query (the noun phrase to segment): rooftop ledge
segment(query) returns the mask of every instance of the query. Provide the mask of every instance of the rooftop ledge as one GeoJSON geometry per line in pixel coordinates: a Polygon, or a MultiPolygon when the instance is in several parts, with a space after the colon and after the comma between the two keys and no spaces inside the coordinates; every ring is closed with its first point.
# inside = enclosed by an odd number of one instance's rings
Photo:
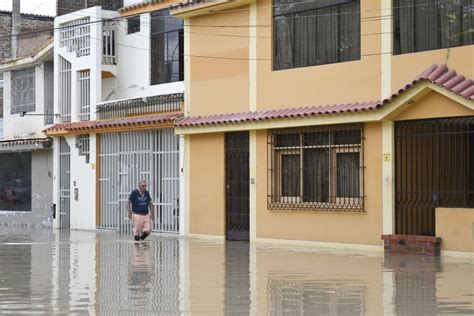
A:
{"type": "Polygon", "coordinates": [[[172,6],[170,12],[172,16],[180,18],[187,18],[196,16],[203,15],[210,13],[222,11],[246,5],[254,2],[256,0],[190,0],[180,4],[172,6]]]}

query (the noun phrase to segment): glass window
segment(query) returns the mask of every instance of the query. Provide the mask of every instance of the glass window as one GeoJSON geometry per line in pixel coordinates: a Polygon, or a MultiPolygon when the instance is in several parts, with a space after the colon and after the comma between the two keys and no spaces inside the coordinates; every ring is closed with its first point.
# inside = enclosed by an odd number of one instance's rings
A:
{"type": "Polygon", "coordinates": [[[363,197],[362,175],[363,171],[362,156],[362,126],[321,127],[269,132],[269,161],[271,165],[268,170],[272,182],[269,186],[269,209],[323,209],[363,211],[363,197]]]}
{"type": "Polygon", "coordinates": [[[8,154],[0,154],[0,210],[27,211],[31,211],[31,183],[31,153],[10,153],[8,154]]]}
{"type": "Polygon", "coordinates": [[[474,2],[471,0],[394,0],[394,54],[402,54],[451,47],[474,44],[474,2]]]}
{"type": "Polygon", "coordinates": [[[274,0],[273,28],[274,40],[273,66],[275,70],[287,69],[333,63],[355,60],[360,59],[360,0],[316,0],[304,2],[293,0],[274,0]]]}
{"type": "Polygon", "coordinates": [[[127,21],[127,34],[131,34],[135,33],[140,32],[140,16],[133,16],[135,17],[128,18],[127,21]]]}
{"type": "Polygon", "coordinates": [[[168,9],[151,13],[151,85],[181,81],[184,79],[183,38],[183,21],[170,16],[168,9]]]}

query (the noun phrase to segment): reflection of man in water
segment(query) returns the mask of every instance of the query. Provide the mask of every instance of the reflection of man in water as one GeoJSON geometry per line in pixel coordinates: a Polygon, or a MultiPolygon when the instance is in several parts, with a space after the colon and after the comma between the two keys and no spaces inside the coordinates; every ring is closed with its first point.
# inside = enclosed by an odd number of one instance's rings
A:
{"type": "Polygon", "coordinates": [[[129,285],[132,291],[147,292],[149,291],[151,286],[150,284],[152,277],[151,254],[151,248],[149,243],[145,243],[143,244],[135,244],[134,251],[130,265],[129,272],[129,285]]]}
{"type": "Polygon", "coordinates": [[[2,191],[2,198],[5,208],[10,210],[14,208],[15,204],[16,197],[13,188],[9,185],[8,185],[4,187],[2,191]]]}

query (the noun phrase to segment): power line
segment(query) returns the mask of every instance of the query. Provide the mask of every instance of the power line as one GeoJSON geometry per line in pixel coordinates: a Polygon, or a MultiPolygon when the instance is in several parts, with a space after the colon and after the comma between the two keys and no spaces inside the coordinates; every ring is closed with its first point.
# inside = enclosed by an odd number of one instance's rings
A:
{"type": "MultiPolygon", "coordinates": [[[[19,37],[36,34],[44,32],[52,32],[84,26],[104,22],[125,20],[131,17],[138,16],[141,14],[133,14],[135,15],[122,16],[106,19],[102,19],[95,21],[91,21],[77,24],[72,27],[66,25],[50,29],[45,29],[20,33],[15,36],[19,37]]],[[[239,28],[262,27],[272,27],[272,25],[232,25],[210,25],[188,24],[184,24],[184,26],[191,27],[214,28],[239,28]]],[[[292,17],[293,19],[317,17],[332,16],[346,14],[350,14],[366,12],[383,11],[383,9],[376,10],[369,10],[349,12],[345,12],[322,14],[292,17]]],[[[391,13],[390,15],[372,16],[359,19],[361,23],[366,22],[374,22],[381,21],[392,18],[392,19],[396,19],[391,13]]],[[[406,6],[392,7],[392,9],[401,8],[407,8],[430,5],[426,3],[421,4],[406,6]]],[[[157,17],[150,18],[153,19],[178,19],[170,16],[161,16],[157,17]]],[[[260,19],[237,19],[241,21],[262,20],[260,19]]],[[[0,37],[0,39],[5,38],[10,38],[14,35],[5,35],[0,37]]],[[[294,2],[291,4],[306,3],[313,3],[313,1],[308,2],[294,2]]],[[[86,18],[89,16],[78,14],[75,15],[86,18]]],[[[274,19],[274,16],[269,18],[262,18],[265,20],[274,19]]],[[[405,17],[398,17],[398,19],[402,19],[405,17]]],[[[225,11],[230,13],[231,10],[225,11]]],[[[226,21],[232,21],[231,19],[226,21]]]]}

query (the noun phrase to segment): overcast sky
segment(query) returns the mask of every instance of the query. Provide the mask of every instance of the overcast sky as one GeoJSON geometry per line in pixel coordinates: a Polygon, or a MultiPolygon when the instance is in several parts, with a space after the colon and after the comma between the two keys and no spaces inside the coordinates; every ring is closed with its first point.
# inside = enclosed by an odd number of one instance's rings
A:
{"type": "MultiPolygon", "coordinates": [[[[56,12],[56,0],[21,0],[21,13],[31,13],[43,15],[55,16],[56,12]]],[[[12,0],[0,0],[0,10],[11,10],[12,5],[12,0]]]]}

